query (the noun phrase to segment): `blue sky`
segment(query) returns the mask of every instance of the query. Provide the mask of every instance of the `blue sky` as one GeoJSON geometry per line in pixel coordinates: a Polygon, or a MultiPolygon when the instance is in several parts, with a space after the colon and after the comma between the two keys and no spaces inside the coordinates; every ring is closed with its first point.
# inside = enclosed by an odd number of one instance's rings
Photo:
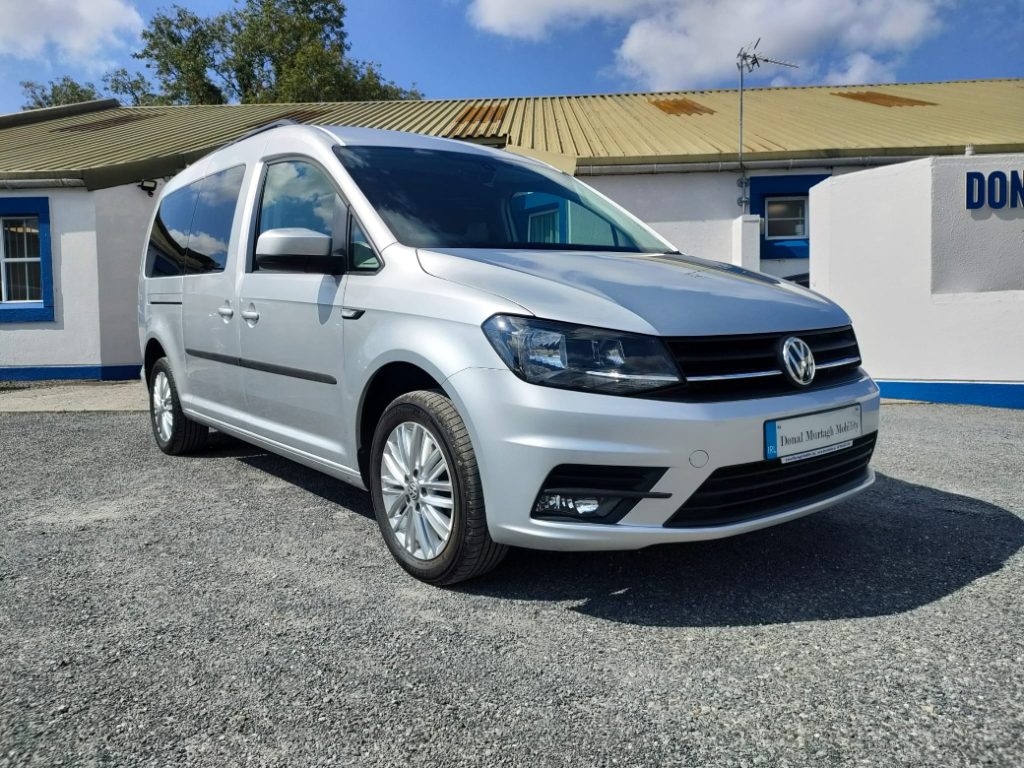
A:
{"type": "MultiPolygon", "coordinates": [[[[761,85],[886,82],[1023,76],[1024,72],[1024,2],[1017,0],[959,1],[955,0],[349,0],[347,21],[354,57],[378,62],[386,76],[405,86],[415,83],[429,98],[470,97],[723,87],[735,85],[734,55],[741,43],[762,36],[761,50],[802,65],[797,71],[772,68],[753,78],[761,85]]],[[[156,9],[170,4],[157,0],[0,0],[0,113],[18,110],[23,101],[19,80],[47,81],[65,74],[98,83],[104,71],[116,65],[139,66],[129,55],[138,45],[138,33],[156,9]]],[[[210,14],[232,6],[232,0],[178,0],[199,13],[210,14]]]]}

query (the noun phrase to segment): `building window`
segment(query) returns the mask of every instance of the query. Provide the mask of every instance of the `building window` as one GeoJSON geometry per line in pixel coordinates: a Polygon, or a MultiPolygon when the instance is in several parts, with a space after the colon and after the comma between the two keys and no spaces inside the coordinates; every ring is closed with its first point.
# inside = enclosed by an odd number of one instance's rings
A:
{"type": "Polygon", "coordinates": [[[41,264],[38,217],[0,218],[0,302],[42,302],[41,264]]]}
{"type": "Polygon", "coordinates": [[[813,186],[830,177],[823,174],[786,174],[778,176],[756,175],[749,178],[750,213],[761,217],[763,221],[760,254],[762,259],[779,259],[808,258],[810,254],[809,209],[809,192],[813,186]]]}
{"type": "Polygon", "coordinates": [[[54,317],[49,217],[49,202],[47,198],[8,197],[0,199],[0,323],[14,323],[52,321],[54,317]]]}
{"type": "Polygon", "coordinates": [[[808,235],[808,197],[770,197],[765,199],[765,239],[772,240],[806,239],[808,235]]]}

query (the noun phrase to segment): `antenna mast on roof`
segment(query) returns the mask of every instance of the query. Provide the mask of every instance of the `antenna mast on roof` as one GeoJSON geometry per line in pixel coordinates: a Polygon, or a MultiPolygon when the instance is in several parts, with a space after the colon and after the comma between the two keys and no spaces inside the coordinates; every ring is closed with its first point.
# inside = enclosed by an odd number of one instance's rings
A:
{"type": "Polygon", "coordinates": [[[744,103],[744,78],[746,73],[750,73],[760,67],[762,63],[774,64],[790,68],[798,68],[798,65],[755,53],[761,39],[759,37],[756,42],[741,48],[736,57],[739,74],[739,126],[738,149],[738,166],[740,173],[740,178],[737,182],[741,190],[737,203],[745,215],[748,211],[749,197],[747,190],[749,183],[743,165],[744,103]]]}

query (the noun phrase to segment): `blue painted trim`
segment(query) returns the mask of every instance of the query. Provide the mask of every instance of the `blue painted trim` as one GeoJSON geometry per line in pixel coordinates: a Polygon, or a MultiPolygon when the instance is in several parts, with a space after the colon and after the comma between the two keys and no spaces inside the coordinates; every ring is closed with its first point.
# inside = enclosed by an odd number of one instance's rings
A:
{"type": "MultiPolygon", "coordinates": [[[[829,178],[828,174],[795,174],[774,176],[750,176],[749,199],[749,209],[751,214],[764,218],[766,197],[807,195],[811,187],[829,178]]],[[[763,230],[760,236],[760,254],[763,259],[809,258],[809,238],[802,238],[786,240],[766,240],[763,230]]]]}
{"type": "Polygon", "coordinates": [[[54,310],[52,306],[45,306],[43,302],[25,302],[27,303],[8,304],[0,303],[0,323],[14,323],[45,322],[54,321],[54,310]]]}
{"type": "Polygon", "coordinates": [[[888,398],[917,400],[939,403],[964,404],[1020,409],[1024,409],[1024,383],[970,382],[881,381],[877,381],[882,396],[888,398]]]}
{"type": "Polygon", "coordinates": [[[776,421],[766,421],[764,426],[765,438],[765,460],[771,460],[777,458],[777,432],[776,421]]]}
{"type": "Polygon", "coordinates": [[[39,237],[40,241],[42,301],[25,304],[7,304],[0,302],[0,323],[49,322],[54,320],[53,278],[49,201],[47,197],[0,197],[0,216],[38,216],[40,228],[39,237]]]}
{"type": "Polygon", "coordinates": [[[38,366],[0,367],[0,380],[13,381],[77,380],[116,381],[138,379],[141,367],[140,365],[104,366],[38,366]]]}

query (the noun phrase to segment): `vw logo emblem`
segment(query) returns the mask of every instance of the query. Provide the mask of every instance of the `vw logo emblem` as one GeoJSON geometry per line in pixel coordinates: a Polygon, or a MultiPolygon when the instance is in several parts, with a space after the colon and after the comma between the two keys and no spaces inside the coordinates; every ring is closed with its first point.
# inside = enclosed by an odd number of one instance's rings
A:
{"type": "Polygon", "coordinates": [[[782,345],[780,355],[784,370],[794,384],[801,386],[808,386],[814,379],[816,368],[813,354],[807,343],[798,337],[787,337],[782,345]]]}

